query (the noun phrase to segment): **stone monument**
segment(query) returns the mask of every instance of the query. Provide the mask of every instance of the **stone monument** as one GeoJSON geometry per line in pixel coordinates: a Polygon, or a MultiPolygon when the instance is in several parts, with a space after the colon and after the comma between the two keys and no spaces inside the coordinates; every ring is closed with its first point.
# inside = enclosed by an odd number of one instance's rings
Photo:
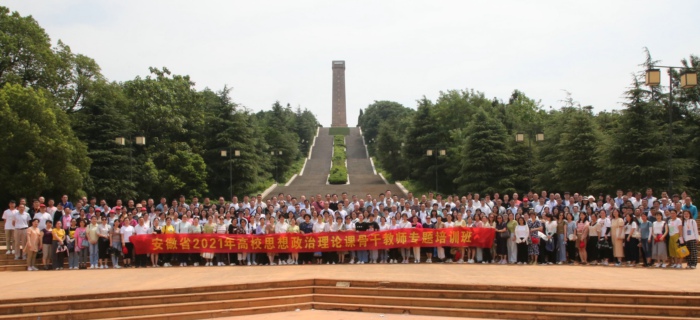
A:
{"type": "Polygon", "coordinates": [[[332,94],[332,122],[331,127],[347,127],[346,112],[345,78],[345,61],[335,60],[337,61],[332,61],[333,79],[332,94]]]}

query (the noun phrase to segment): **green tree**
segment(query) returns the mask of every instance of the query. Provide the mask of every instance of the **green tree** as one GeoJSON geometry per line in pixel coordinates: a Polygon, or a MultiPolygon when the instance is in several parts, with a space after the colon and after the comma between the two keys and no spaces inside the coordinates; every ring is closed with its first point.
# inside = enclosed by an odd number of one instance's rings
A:
{"type": "Polygon", "coordinates": [[[458,190],[463,194],[470,192],[490,193],[499,192],[514,192],[513,185],[510,177],[512,172],[511,165],[512,160],[507,148],[507,131],[502,123],[486,115],[485,111],[479,111],[468,125],[468,134],[464,151],[461,155],[461,165],[459,175],[455,180],[458,185],[458,190]]]}
{"type": "Polygon", "coordinates": [[[132,165],[129,156],[131,145],[121,146],[115,143],[115,137],[128,137],[131,125],[127,114],[123,112],[127,107],[129,102],[123,94],[121,86],[115,83],[100,82],[96,84],[94,89],[85,98],[80,109],[71,114],[71,124],[78,138],[86,144],[88,149],[88,155],[92,161],[86,184],[86,191],[91,195],[103,199],[111,200],[122,199],[134,199],[138,196],[137,187],[133,180],[132,165]]]}
{"type": "Polygon", "coordinates": [[[440,141],[438,133],[436,129],[437,125],[432,114],[433,103],[424,96],[418,103],[418,107],[412,118],[410,127],[406,135],[405,155],[409,162],[411,170],[410,174],[410,178],[415,180],[423,186],[430,188],[435,186],[436,177],[445,176],[443,170],[441,170],[441,163],[436,164],[435,157],[426,157],[426,151],[430,149],[434,151],[447,146],[442,144],[448,141],[440,141]]]}
{"type": "Polygon", "coordinates": [[[44,90],[24,87],[18,84],[5,84],[0,91],[0,178],[3,182],[0,186],[0,193],[18,197],[50,194],[69,193],[73,195],[84,194],[83,185],[90,167],[90,162],[85,145],[77,139],[70,126],[70,122],[66,114],[58,108],[44,90]]]}
{"type": "Polygon", "coordinates": [[[590,186],[594,179],[591,179],[599,175],[599,170],[596,152],[600,142],[599,134],[593,121],[593,117],[589,112],[579,109],[565,113],[564,122],[561,124],[562,130],[556,149],[556,162],[552,172],[556,180],[559,181],[559,188],[576,192],[583,192],[591,190],[590,186]]]}
{"type": "Polygon", "coordinates": [[[627,99],[625,107],[619,120],[619,125],[610,138],[609,144],[604,145],[601,149],[603,174],[597,185],[597,189],[611,190],[623,186],[627,188],[640,190],[649,187],[659,190],[666,189],[668,168],[667,156],[668,149],[663,146],[666,136],[661,123],[662,111],[656,104],[648,101],[649,92],[642,88],[639,79],[635,76],[632,83],[633,87],[627,92],[627,99]]]}
{"type": "Polygon", "coordinates": [[[412,109],[406,107],[396,102],[383,100],[381,101],[376,101],[368,106],[358,119],[358,126],[361,127],[364,138],[367,144],[370,155],[375,155],[375,149],[373,141],[375,142],[382,122],[387,121],[399,121],[404,117],[408,116],[413,113],[412,109]]]}

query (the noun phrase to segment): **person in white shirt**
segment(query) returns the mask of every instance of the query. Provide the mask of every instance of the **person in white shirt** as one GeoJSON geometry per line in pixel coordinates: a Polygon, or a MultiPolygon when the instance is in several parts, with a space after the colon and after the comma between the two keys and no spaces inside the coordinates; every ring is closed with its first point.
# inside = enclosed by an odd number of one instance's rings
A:
{"type": "Polygon", "coordinates": [[[25,259],[27,255],[23,255],[23,250],[26,245],[27,237],[26,233],[31,219],[29,215],[25,210],[24,205],[20,205],[17,210],[13,217],[14,238],[15,242],[14,248],[15,254],[15,260],[25,259]]]}
{"type": "Polygon", "coordinates": [[[677,212],[675,209],[671,209],[670,212],[671,218],[667,221],[669,232],[669,244],[668,253],[670,257],[671,263],[671,268],[681,268],[682,259],[678,255],[677,251],[678,247],[678,242],[680,238],[682,230],[682,221],[677,216],[677,212]]]}
{"type": "Polygon", "coordinates": [[[4,226],[6,239],[6,246],[7,250],[6,254],[8,255],[13,254],[15,250],[14,245],[14,229],[13,222],[14,216],[19,210],[15,209],[16,203],[13,199],[9,203],[9,208],[3,212],[2,218],[5,222],[4,226]]]}
{"type": "Polygon", "coordinates": [[[119,231],[121,235],[122,248],[126,247],[128,252],[124,255],[124,259],[123,263],[125,268],[129,268],[133,255],[133,245],[130,241],[130,237],[134,234],[135,229],[131,224],[131,220],[128,216],[123,222],[120,227],[119,231]]]}
{"type": "MultiPolygon", "coordinates": [[[[276,234],[282,234],[287,233],[287,232],[289,228],[289,224],[285,219],[284,215],[280,214],[278,217],[278,220],[274,227],[275,233],[276,234]]],[[[292,261],[288,261],[288,254],[282,253],[278,253],[279,265],[284,265],[292,261]]]]}
{"type": "Polygon", "coordinates": [[[338,203],[338,210],[336,212],[340,213],[342,219],[344,219],[347,214],[347,212],[348,211],[344,210],[344,206],[343,203],[338,203]]]}
{"type": "MultiPolygon", "coordinates": [[[[149,234],[149,229],[145,224],[145,220],[142,216],[138,221],[138,225],[135,226],[133,230],[135,236],[136,235],[144,235],[149,234]]],[[[138,254],[140,255],[136,255],[136,267],[146,267],[147,259],[147,258],[146,254],[138,254]]],[[[122,228],[123,231],[126,228],[122,228]]]]}
{"type": "Polygon", "coordinates": [[[40,207],[40,212],[36,214],[34,218],[39,220],[39,224],[38,226],[39,230],[44,230],[46,227],[46,221],[50,221],[52,220],[52,216],[51,214],[47,212],[45,204],[41,204],[40,207]]]}
{"type": "Polygon", "coordinates": [[[698,254],[697,249],[697,241],[699,237],[698,232],[698,227],[696,221],[692,217],[692,213],[688,210],[684,210],[683,215],[685,220],[683,224],[683,234],[681,238],[681,244],[685,243],[688,250],[689,250],[689,254],[686,258],[687,264],[687,268],[691,269],[695,269],[697,265],[698,254]]]}

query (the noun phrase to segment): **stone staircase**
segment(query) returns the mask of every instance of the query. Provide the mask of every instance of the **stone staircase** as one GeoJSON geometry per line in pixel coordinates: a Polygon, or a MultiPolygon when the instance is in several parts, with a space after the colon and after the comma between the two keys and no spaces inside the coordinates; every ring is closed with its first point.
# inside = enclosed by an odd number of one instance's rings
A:
{"type": "Polygon", "coordinates": [[[309,196],[319,194],[334,193],[339,195],[343,192],[347,192],[349,196],[356,195],[362,199],[367,192],[375,197],[389,189],[393,195],[405,196],[401,190],[394,184],[386,184],[379,175],[375,175],[369,158],[367,155],[359,128],[350,128],[350,133],[346,138],[348,172],[350,181],[350,185],[325,185],[330,169],[333,139],[328,133],[328,128],[320,128],[319,133],[312,151],[312,156],[307,162],[303,174],[299,176],[288,186],[280,185],[271,192],[268,197],[276,196],[280,193],[291,194],[295,196],[305,195],[309,196]]]}
{"type": "Polygon", "coordinates": [[[700,312],[700,298],[693,293],[673,292],[641,293],[636,291],[607,289],[537,288],[512,286],[460,285],[397,282],[351,281],[331,279],[311,279],[276,282],[136,291],[92,295],[86,294],[52,297],[48,299],[5,299],[0,302],[0,319],[202,319],[278,312],[299,309],[333,310],[399,314],[502,319],[682,319],[696,319],[700,312]],[[335,286],[340,281],[349,283],[349,287],[335,286]]]}

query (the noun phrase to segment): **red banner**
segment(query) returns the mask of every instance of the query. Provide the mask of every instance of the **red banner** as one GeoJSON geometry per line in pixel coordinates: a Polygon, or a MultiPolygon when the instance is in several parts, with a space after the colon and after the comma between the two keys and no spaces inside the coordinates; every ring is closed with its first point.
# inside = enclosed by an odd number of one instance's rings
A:
{"type": "Polygon", "coordinates": [[[475,247],[490,248],[493,244],[496,229],[490,228],[468,228],[460,227],[443,229],[399,229],[387,231],[369,232],[329,232],[309,234],[290,233],[263,235],[211,234],[176,234],[140,235],[130,237],[130,242],[134,244],[136,254],[155,253],[199,253],[203,252],[224,253],[261,253],[272,252],[276,253],[371,250],[412,247],[475,247]]]}

